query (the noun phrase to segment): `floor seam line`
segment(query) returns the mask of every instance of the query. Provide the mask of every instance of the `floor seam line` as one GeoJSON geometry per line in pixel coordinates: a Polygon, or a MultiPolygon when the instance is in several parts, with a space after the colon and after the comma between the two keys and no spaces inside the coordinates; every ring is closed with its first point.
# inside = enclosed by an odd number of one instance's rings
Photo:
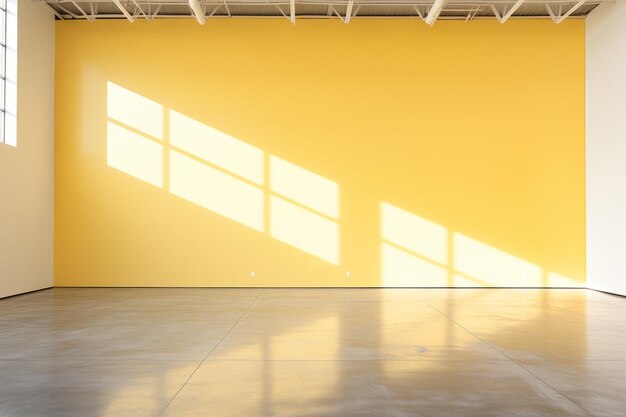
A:
{"type": "Polygon", "coordinates": [[[265,289],[262,289],[253,300],[240,316],[234,324],[229,330],[218,342],[207,354],[203,359],[202,363],[206,362],[208,358],[217,348],[223,342],[239,323],[243,318],[250,310],[265,291],[265,289]]]}
{"type": "Polygon", "coordinates": [[[565,398],[593,417],[597,416],[588,410],[575,400],[571,398],[567,395],[562,392],[555,387],[548,383],[543,379],[536,375],[522,364],[514,360],[512,360],[514,363],[524,370],[529,374],[547,386],[548,386],[565,398]]]}
{"type": "Polygon", "coordinates": [[[491,344],[487,342],[456,321],[440,310],[432,305],[427,301],[424,302],[434,310],[441,314],[453,323],[458,326],[472,336],[492,349],[496,352],[500,354],[510,361],[513,361],[513,359],[497,348],[491,344]]]}
{"type": "Polygon", "coordinates": [[[538,381],[551,389],[565,399],[580,409],[591,417],[596,417],[596,416],[576,402],[548,383],[531,372],[526,368],[508,355],[499,349],[472,332],[428,302],[428,301],[425,302],[433,309],[441,314],[473,336],[483,343],[484,343],[500,354],[507,358],[507,359],[530,375],[538,381]]]}
{"type": "Polygon", "coordinates": [[[568,308],[563,307],[550,304],[549,307],[552,308],[556,308],[561,310],[565,312],[572,313],[585,318],[586,319],[591,319],[598,322],[610,325],[610,326],[617,327],[621,329],[626,329],[626,325],[618,324],[611,322],[607,320],[589,316],[587,314],[579,313],[578,311],[572,310],[568,308]]]}
{"type": "Polygon", "coordinates": [[[199,363],[189,376],[168,402],[157,416],[157,417],[161,417],[174,400],[190,380],[194,376],[197,371],[207,359],[210,355],[220,344],[231,332],[236,326],[244,316],[251,308],[266,289],[262,289],[243,312],[237,320],[218,342],[214,345],[203,359],[201,359],[199,363]]]}

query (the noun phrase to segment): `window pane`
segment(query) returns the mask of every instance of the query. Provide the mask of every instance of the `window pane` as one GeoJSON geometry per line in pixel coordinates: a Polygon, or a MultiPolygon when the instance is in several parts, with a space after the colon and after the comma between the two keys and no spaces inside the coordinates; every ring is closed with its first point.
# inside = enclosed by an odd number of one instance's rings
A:
{"type": "Polygon", "coordinates": [[[6,42],[7,18],[6,8],[7,4],[7,0],[0,0],[0,80],[0,143],[7,143],[11,144],[11,141],[7,142],[6,135],[6,89],[7,85],[6,80],[6,57],[7,53],[6,42]]]}
{"type": "Polygon", "coordinates": [[[6,63],[5,65],[6,59],[6,48],[4,47],[0,47],[0,77],[4,78],[6,75],[6,63]]]}
{"type": "Polygon", "coordinates": [[[5,112],[3,111],[1,112],[0,113],[0,143],[1,143],[5,142],[5,130],[4,126],[5,124],[5,112]]]}
{"type": "Polygon", "coordinates": [[[5,90],[6,85],[4,81],[2,80],[0,80],[0,110],[5,110],[5,105],[6,101],[5,90]]]}
{"type": "Polygon", "coordinates": [[[0,43],[4,45],[6,44],[6,40],[5,38],[6,32],[5,28],[6,22],[6,13],[4,10],[0,10],[0,43]]]}

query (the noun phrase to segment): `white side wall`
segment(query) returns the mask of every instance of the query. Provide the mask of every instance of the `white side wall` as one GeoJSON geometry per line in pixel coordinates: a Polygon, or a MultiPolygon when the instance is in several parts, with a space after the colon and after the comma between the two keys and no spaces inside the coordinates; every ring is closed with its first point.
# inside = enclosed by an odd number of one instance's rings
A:
{"type": "Polygon", "coordinates": [[[17,147],[0,143],[0,297],[7,296],[53,286],[53,208],[54,94],[54,54],[55,32],[54,15],[42,4],[28,0],[19,0],[18,6],[17,117],[17,147]]]}
{"type": "Polygon", "coordinates": [[[614,3],[601,5],[588,16],[586,24],[587,117],[587,284],[589,288],[626,295],[626,1],[619,0],[614,3]]]}

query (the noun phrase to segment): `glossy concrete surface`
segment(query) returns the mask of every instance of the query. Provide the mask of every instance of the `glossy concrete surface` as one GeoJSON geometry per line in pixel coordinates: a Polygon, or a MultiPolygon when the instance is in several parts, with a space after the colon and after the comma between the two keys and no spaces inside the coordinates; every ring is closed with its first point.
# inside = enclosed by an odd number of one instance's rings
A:
{"type": "Polygon", "coordinates": [[[0,417],[36,416],[47,417],[133,416],[298,417],[324,416],[427,417],[626,416],[626,299],[592,291],[580,290],[236,289],[55,289],[0,300],[0,417]]]}

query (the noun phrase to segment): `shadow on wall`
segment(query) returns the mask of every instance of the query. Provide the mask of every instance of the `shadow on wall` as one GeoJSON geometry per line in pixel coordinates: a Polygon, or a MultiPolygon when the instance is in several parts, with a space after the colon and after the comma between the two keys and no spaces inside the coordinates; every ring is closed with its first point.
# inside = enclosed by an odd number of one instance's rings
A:
{"type": "MultiPolygon", "coordinates": [[[[338,183],[218,130],[121,86],[107,82],[107,162],[109,166],[256,231],[334,266],[341,266],[340,241],[340,187],[338,183]]],[[[380,224],[380,284],[387,287],[498,287],[581,287],[581,282],[549,270],[405,210],[386,201],[379,203],[379,219],[373,220],[380,224]]]]}

